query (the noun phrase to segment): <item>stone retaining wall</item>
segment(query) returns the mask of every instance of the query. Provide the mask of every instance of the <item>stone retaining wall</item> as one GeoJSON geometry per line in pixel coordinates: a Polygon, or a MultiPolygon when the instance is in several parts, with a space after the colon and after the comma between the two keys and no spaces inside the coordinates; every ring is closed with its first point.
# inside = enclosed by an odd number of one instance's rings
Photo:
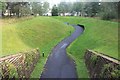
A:
{"type": "Polygon", "coordinates": [[[105,55],[100,53],[94,52],[96,51],[86,50],[85,56],[84,57],[87,68],[89,72],[90,77],[93,78],[120,78],[120,61],[105,55]]]}
{"type": "Polygon", "coordinates": [[[29,78],[37,62],[40,57],[40,53],[39,53],[38,49],[37,49],[30,51],[26,52],[22,52],[15,55],[5,56],[7,57],[0,58],[0,78],[29,78]]]}

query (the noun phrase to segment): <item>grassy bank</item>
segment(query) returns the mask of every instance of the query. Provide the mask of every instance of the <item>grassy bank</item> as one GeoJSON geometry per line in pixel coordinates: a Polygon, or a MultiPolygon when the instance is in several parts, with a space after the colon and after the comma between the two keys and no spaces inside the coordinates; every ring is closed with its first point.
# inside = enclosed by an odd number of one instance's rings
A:
{"type": "Polygon", "coordinates": [[[44,65],[49,54],[53,47],[65,37],[69,35],[69,31],[72,31],[73,29],[72,27],[68,27],[58,20],[48,17],[29,17],[31,18],[27,18],[13,19],[4,19],[0,21],[1,22],[3,23],[2,28],[0,32],[2,31],[2,54],[0,54],[0,58],[1,57],[8,55],[15,54],[19,52],[23,52],[27,50],[27,51],[35,48],[39,48],[41,54],[44,50],[45,56],[46,57],[43,57],[41,56],[39,61],[34,70],[31,76],[33,78],[39,78],[44,65]]]}
{"type": "Polygon", "coordinates": [[[99,20],[91,18],[74,17],[54,17],[54,18],[59,20],[63,22],[68,22],[72,24],[83,24],[85,27],[85,32],[70,45],[68,49],[67,48],[69,54],[73,57],[76,62],[77,66],[77,68],[78,76],[82,78],[88,77],[88,75],[84,62],[84,54],[86,49],[89,49],[103,53],[110,56],[118,59],[118,23],[116,22],[114,22],[99,20]]]}

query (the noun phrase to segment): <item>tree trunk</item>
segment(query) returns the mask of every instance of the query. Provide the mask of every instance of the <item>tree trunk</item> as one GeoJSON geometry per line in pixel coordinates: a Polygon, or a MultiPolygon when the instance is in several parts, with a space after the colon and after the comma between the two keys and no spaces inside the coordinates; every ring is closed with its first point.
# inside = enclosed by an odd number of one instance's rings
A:
{"type": "Polygon", "coordinates": [[[17,18],[18,17],[19,19],[20,15],[19,12],[20,14],[19,8],[18,6],[17,18]]]}
{"type": "Polygon", "coordinates": [[[12,10],[10,8],[10,16],[9,14],[10,18],[12,16],[11,13],[12,15],[12,10]]]}
{"type": "Polygon", "coordinates": [[[77,12],[77,16],[79,16],[79,12],[77,12]]]}
{"type": "Polygon", "coordinates": [[[4,17],[4,12],[2,10],[1,17],[4,17]]]}
{"type": "Polygon", "coordinates": [[[65,16],[65,13],[63,11],[63,16],[65,16]]]}

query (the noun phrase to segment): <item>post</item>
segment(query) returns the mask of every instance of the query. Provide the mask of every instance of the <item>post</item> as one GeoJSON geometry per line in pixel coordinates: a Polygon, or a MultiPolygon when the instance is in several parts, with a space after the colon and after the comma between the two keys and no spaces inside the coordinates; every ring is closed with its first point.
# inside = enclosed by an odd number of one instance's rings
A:
{"type": "Polygon", "coordinates": [[[71,32],[70,30],[70,34],[71,36],[71,32]]]}
{"type": "Polygon", "coordinates": [[[42,56],[44,57],[44,52],[42,52],[42,56]]]}

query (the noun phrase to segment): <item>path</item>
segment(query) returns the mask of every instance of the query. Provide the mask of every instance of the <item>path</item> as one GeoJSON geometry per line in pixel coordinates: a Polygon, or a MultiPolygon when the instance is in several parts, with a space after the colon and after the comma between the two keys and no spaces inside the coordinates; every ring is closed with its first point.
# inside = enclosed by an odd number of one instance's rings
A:
{"type": "Polygon", "coordinates": [[[73,26],[75,29],[75,30],[71,35],[60,42],[52,51],[52,52],[48,58],[48,59],[45,65],[44,70],[41,75],[41,78],[77,78],[77,75],[74,61],[67,55],[66,50],[66,49],[69,45],[71,43],[81,34],[82,34],[83,30],[83,28],[78,26],[73,25],[73,26]]]}

